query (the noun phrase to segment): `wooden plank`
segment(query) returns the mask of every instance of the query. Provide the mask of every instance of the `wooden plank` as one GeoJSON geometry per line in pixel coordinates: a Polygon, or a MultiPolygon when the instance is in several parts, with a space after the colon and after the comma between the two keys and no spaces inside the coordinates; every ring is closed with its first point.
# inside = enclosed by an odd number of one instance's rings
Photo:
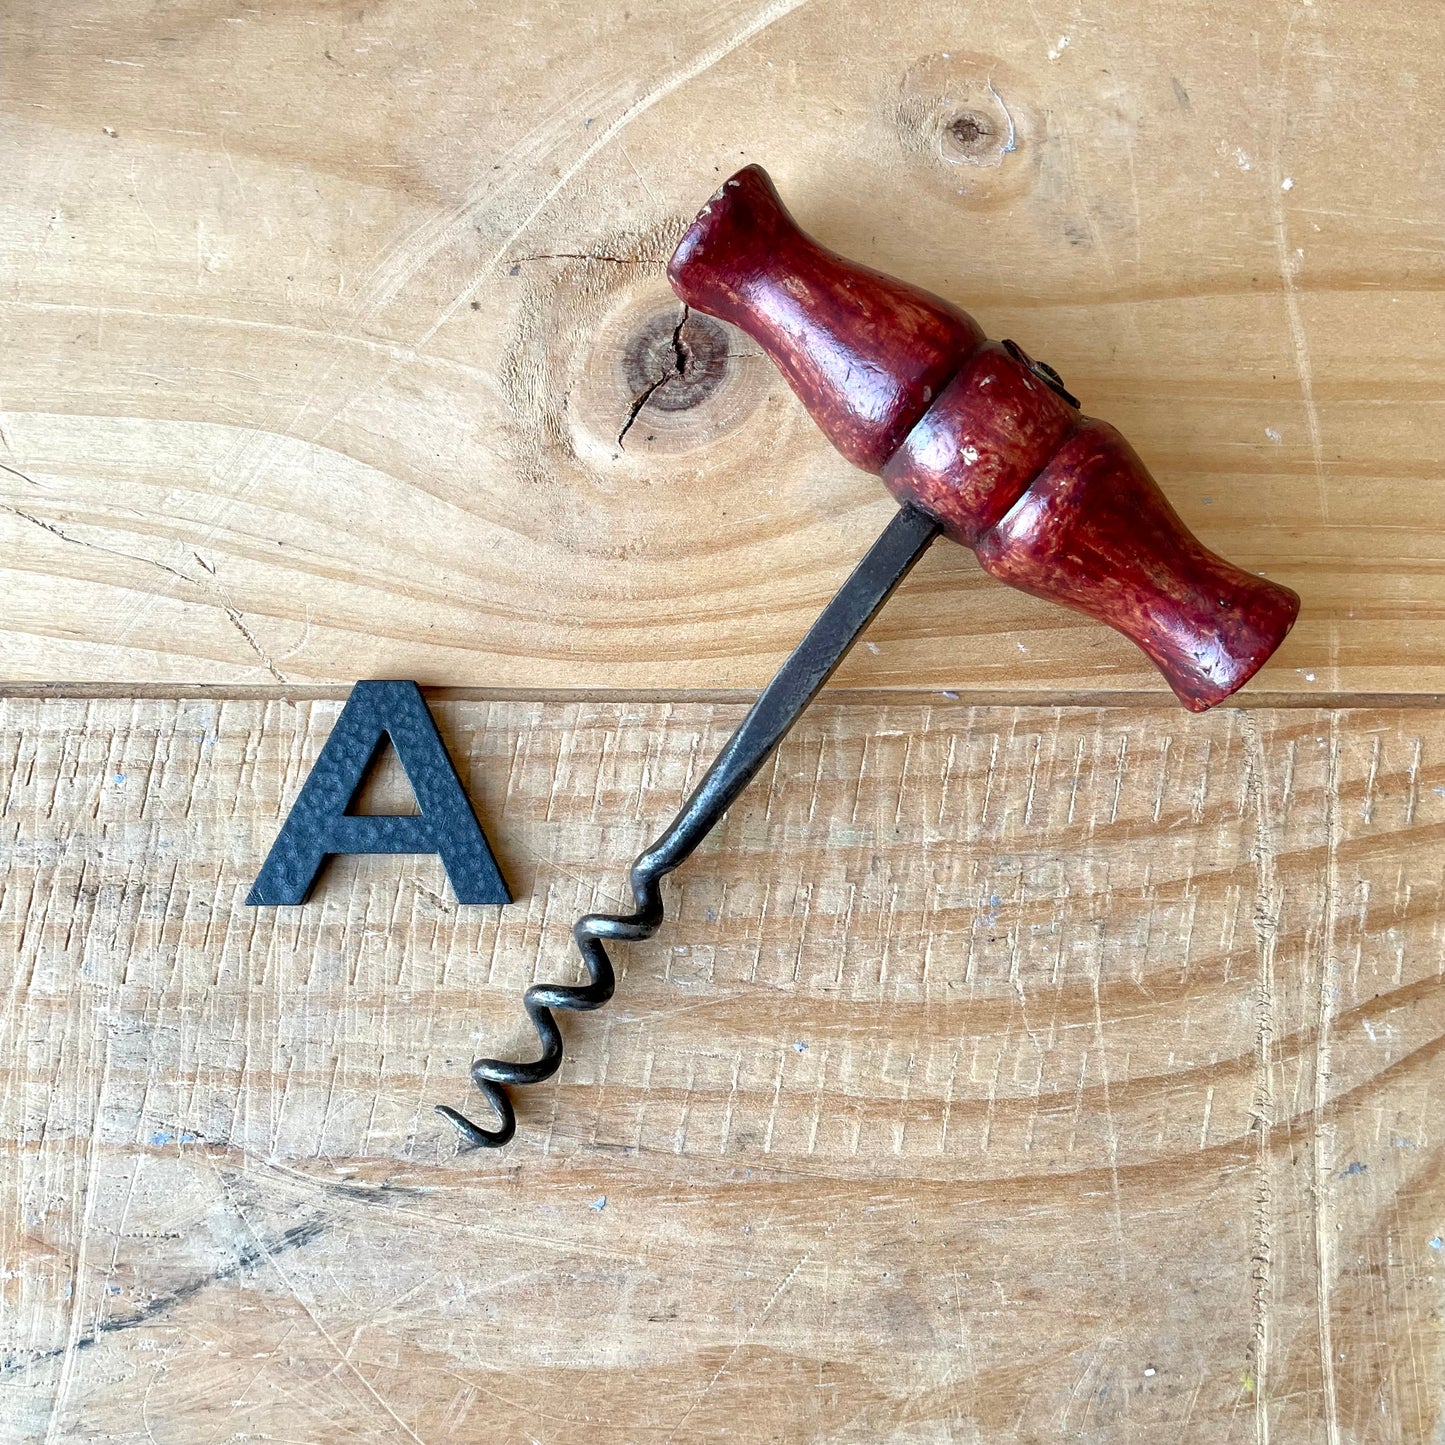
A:
{"type": "MultiPolygon", "coordinates": [[[[200,0],[148,8],[82,0],[6,7],[0,299],[0,669],[8,680],[325,684],[381,673],[458,686],[693,689],[757,687],[888,515],[880,489],[832,453],[766,363],[742,343],[676,412],[651,402],[617,441],[678,312],[660,272],[673,239],[721,175],[748,159],[769,164],[804,223],[841,250],[939,291],[1057,365],[1088,406],[1123,427],[1206,542],[1304,593],[1304,620],[1259,687],[1288,694],[1445,692],[1445,573],[1437,492],[1445,440],[1445,329],[1438,264],[1441,11],[1395,0],[1349,7],[1185,0],[1160,17],[1144,0],[981,7],[746,3],[646,5],[620,16],[577,4],[387,8],[262,2],[237,12],[200,0]]],[[[939,548],[839,679],[850,686],[1069,692],[1160,687],[1122,639],[985,580],[961,550],[939,548]]]]}
{"type": "Polygon", "coordinates": [[[558,1081],[523,1093],[519,1140],[504,1156],[459,1156],[432,1102],[465,1102],[464,1066],[476,1051],[526,1051],[523,986],[575,974],[566,931],[580,910],[617,901],[626,864],[677,804],[739,710],[706,704],[442,703],[439,718],[520,901],[505,911],[454,907],[436,859],[338,861],[306,910],[248,912],[241,898],[338,709],[336,703],[11,701],[0,706],[4,850],[0,948],[13,963],[1,1029],[0,1434],[7,1441],[753,1439],[1426,1441],[1445,1421],[1442,883],[1445,715],[1429,709],[1372,712],[1023,709],[818,704],[706,849],[666,885],[670,919],[656,942],[622,952],[619,995],[604,1013],[567,1022],[568,1058],[558,1081]]]}

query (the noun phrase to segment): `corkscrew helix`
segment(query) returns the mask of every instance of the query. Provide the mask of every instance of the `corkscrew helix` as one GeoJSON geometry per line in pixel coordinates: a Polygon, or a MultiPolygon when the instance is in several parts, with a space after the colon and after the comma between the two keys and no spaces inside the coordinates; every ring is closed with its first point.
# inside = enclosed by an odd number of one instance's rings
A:
{"type": "Polygon", "coordinates": [[[610,1000],[616,983],[605,941],[646,941],[664,920],[660,881],[689,857],[760,768],[921,554],[940,532],[973,550],[983,570],[1017,588],[1085,613],[1129,637],[1154,662],[1188,710],[1205,711],[1244,686],[1278,647],[1298,615],[1298,595],[1221,559],[1192,537],[1124,437],[1106,423],[1084,416],[1056,373],[1011,342],[991,343],[969,315],[934,295],[841,258],[799,230],[761,167],[748,166],[725,182],[690,225],[667,268],[674,289],[687,306],[738,326],[765,349],[830,440],[850,462],[881,477],[901,508],[758,699],[667,830],[634,863],[630,876],[634,913],[585,915],[572,930],[590,981],[583,985],[534,984],[523,997],[543,1049],[533,1062],[477,1059],[470,1078],[498,1114],[498,1127],[484,1129],[450,1106],[437,1106],[471,1146],[498,1148],[513,1138],[517,1120],[507,1088],[539,1083],[560,1068],[564,1047],[554,1010],[594,1010],[610,1000]]]}
{"type": "Polygon", "coordinates": [[[467,1145],[497,1149],[510,1141],[515,1131],[515,1112],[505,1086],[530,1086],[553,1075],[563,1060],[563,1041],[552,1010],[587,1011],[601,1007],[612,997],[616,977],[603,940],[638,942],[654,937],[665,917],[659,882],[688,859],[765,763],[789,728],[825,683],[860,634],[939,531],[939,524],[912,506],[900,510],[751,709],[666,831],[634,861],[629,879],[636,911],[626,915],[590,914],[579,919],[571,930],[590,979],[586,985],[535,984],[524,993],[524,1005],[542,1044],[542,1057],[529,1063],[480,1058],[471,1065],[471,1078],[501,1120],[494,1130],[481,1127],[454,1108],[439,1104],[436,1110],[455,1125],[467,1145]]]}

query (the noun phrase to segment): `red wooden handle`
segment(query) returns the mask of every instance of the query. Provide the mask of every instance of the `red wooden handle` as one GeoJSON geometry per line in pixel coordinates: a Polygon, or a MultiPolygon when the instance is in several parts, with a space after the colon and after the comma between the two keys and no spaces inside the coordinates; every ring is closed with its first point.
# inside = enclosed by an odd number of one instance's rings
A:
{"type": "Polygon", "coordinates": [[[833,444],[854,464],[880,475],[893,494],[935,516],[952,538],[974,549],[985,569],[1007,583],[1087,613],[1127,635],[1153,660],[1187,708],[1203,712],[1243,686],[1277,648],[1296,618],[1300,599],[1292,590],[1247,573],[1208,550],[1184,526],[1123,436],[1105,423],[1084,417],[1058,382],[1010,343],[989,343],[972,317],[931,294],[841,258],[798,229],[762,168],[751,165],[729,179],[698,214],[667,268],[674,289],[686,304],[735,324],[765,348],[833,444]]]}

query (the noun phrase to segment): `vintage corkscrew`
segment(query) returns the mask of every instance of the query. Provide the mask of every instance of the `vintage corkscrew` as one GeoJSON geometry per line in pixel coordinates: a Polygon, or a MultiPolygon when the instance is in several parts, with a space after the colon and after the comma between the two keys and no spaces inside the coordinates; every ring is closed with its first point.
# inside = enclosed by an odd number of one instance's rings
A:
{"type": "Polygon", "coordinates": [[[590,979],[585,985],[533,985],[523,999],[543,1047],[535,1061],[477,1060],[470,1077],[498,1114],[498,1127],[482,1128],[451,1107],[437,1106],[470,1145],[498,1148],[513,1138],[516,1114],[505,1088],[540,1083],[560,1067],[564,1047],[553,1010],[592,1010],[611,999],[615,979],[604,941],[638,942],[653,937],[664,917],[659,882],[689,857],[766,760],[918,558],[940,532],[973,549],[984,569],[1006,583],[1086,613],[1131,638],[1157,666],[1187,709],[1203,712],[1243,687],[1276,649],[1295,620],[1300,600],[1293,590],[1245,572],[1202,546],[1183,525],[1125,439],[1109,424],[1084,416],[1056,373],[1011,342],[991,343],[972,319],[950,303],[827,251],[796,227],[763,169],[751,165],[730,178],[701,210],[668,263],[669,279],[683,303],[738,326],[763,347],[834,445],[855,465],[880,476],[902,507],[762,694],[667,830],[633,863],[630,876],[634,913],[583,916],[572,931],[590,979]]]}

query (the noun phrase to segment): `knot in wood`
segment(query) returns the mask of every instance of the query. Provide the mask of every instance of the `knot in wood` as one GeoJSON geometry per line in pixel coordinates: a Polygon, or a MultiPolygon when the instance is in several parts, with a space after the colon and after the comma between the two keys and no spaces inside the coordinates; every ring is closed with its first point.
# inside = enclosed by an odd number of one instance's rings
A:
{"type": "Polygon", "coordinates": [[[994,124],[986,115],[974,110],[964,110],[957,114],[946,126],[947,145],[959,156],[975,160],[982,160],[999,149],[994,124]]]}
{"type": "Polygon", "coordinates": [[[625,343],[623,358],[624,375],[628,389],[648,406],[666,412],[680,412],[696,407],[716,390],[728,373],[729,343],[725,328],[714,319],[685,309],[680,318],[675,310],[658,313],[645,320],[625,343]]]}

